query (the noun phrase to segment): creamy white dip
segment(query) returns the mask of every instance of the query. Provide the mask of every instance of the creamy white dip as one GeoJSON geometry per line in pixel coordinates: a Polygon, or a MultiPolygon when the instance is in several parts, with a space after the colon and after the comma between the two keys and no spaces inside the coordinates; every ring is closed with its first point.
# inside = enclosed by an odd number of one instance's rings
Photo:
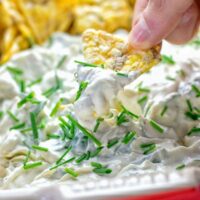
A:
{"type": "Polygon", "coordinates": [[[63,34],[55,34],[52,39],[51,43],[25,51],[14,56],[10,61],[0,68],[0,189],[36,186],[42,184],[58,182],[68,184],[91,179],[97,180],[105,177],[128,176],[132,174],[144,173],[148,171],[180,170],[186,167],[200,167],[200,54],[200,48],[190,44],[179,47],[164,43],[162,54],[167,55],[168,63],[162,63],[155,67],[148,73],[137,78],[137,73],[121,74],[105,69],[82,66],[73,61],[84,61],[81,51],[81,39],[63,34]],[[69,115],[76,121],[75,125],[67,116],[69,115]],[[92,134],[95,138],[86,137],[87,133],[92,134]],[[81,129],[77,122],[85,129],[86,133],[81,129]],[[81,91],[79,85],[83,86],[81,91]]]}

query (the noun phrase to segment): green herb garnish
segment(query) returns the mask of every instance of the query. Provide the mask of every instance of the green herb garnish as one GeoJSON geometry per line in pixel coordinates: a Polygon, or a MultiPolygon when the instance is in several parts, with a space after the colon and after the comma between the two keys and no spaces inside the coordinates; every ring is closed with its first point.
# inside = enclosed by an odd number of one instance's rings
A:
{"type": "Polygon", "coordinates": [[[65,168],[64,171],[70,175],[75,178],[78,177],[79,174],[72,169],[70,168],[65,168]]]}
{"type": "Polygon", "coordinates": [[[139,98],[137,102],[139,103],[137,104],[141,104],[140,105],[144,103],[148,100],[148,96],[144,96],[140,98],[139,98]]]}
{"type": "Polygon", "coordinates": [[[55,116],[58,111],[60,107],[62,102],[63,102],[63,99],[60,99],[55,105],[52,110],[50,114],[51,117],[55,116]]]}
{"type": "Polygon", "coordinates": [[[59,121],[69,129],[71,129],[71,125],[62,117],[59,117],[59,121]]]}
{"type": "Polygon", "coordinates": [[[162,55],[162,63],[166,64],[173,65],[176,63],[173,58],[172,56],[162,55]]]}
{"type": "Polygon", "coordinates": [[[133,139],[134,139],[134,138],[136,134],[136,132],[135,131],[131,131],[129,132],[123,137],[122,142],[122,143],[127,144],[133,139]]]}
{"type": "Polygon", "coordinates": [[[90,153],[90,156],[91,158],[95,157],[101,152],[104,147],[99,147],[97,148],[96,149],[96,150],[90,153]]]}
{"type": "Polygon", "coordinates": [[[79,164],[84,161],[87,157],[87,154],[85,153],[81,155],[76,159],[76,163],[79,164]]]}
{"type": "Polygon", "coordinates": [[[188,106],[190,112],[194,111],[193,110],[193,108],[190,100],[188,99],[187,98],[186,102],[188,106]]]}
{"type": "Polygon", "coordinates": [[[180,164],[182,165],[178,165],[176,168],[176,170],[181,170],[187,166],[184,164],[180,164]]]}
{"type": "Polygon", "coordinates": [[[86,88],[88,86],[88,82],[86,82],[82,81],[79,86],[79,88],[76,95],[75,101],[77,101],[80,97],[82,93],[86,88]]]}
{"type": "Polygon", "coordinates": [[[12,120],[16,122],[19,122],[19,120],[11,111],[7,111],[7,113],[12,120]]]}
{"type": "Polygon", "coordinates": [[[32,127],[33,138],[35,142],[38,142],[39,135],[38,130],[36,119],[35,113],[33,112],[31,112],[30,115],[31,129],[32,127]]]}
{"type": "Polygon", "coordinates": [[[20,80],[19,84],[20,88],[20,92],[24,93],[26,89],[26,84],[24,80],[20,80]]]}
{"type": "Polygon", "coordinates": [[[93,172],[100,175],[106,174],[108,174],[112,173],[112,170],[108,168],[104,167],[100,168],[95,168],[94,167],[93,172]]]}
{"type": "Polygon", "coordinates": [[[41,166],[43,163],[40,161],[36,162],[30,163],[26,163],[23,167],[26,171],[27,170],[41,166]]]}
{"type": "Polygon", "coordinates": [[[49,134],[47,135],[48,139],[60,139],[60,135],[54,134],[49,134]]]}
{"type": "Polygon", "coordinates": [[[36,150],[41,151],[48,152],[48,148],[40,146],[34,145],[32,145],[32,148],[36,150]]]}
{"type": "Polygon", "coordinates": [[[196,93],[196,97],[200,97],[200,90],[196,85],[192,85],[192,90],[196,93]]]}
{"type": "Polygon", "coordinates": [[[117,117],[117,124],[118,126],[129,121],[128,120],[126,117],[126,114],[123,110],[117,117]]]}
{"type": "Polygon", "coordinates": [[[62,84],[57,75],[55,77],[56,84],[57,85],[53,86],[49,89],[44,92],[43,91],[43,95],[47,98],[52,97],[50,96],[54,95],[60,88],[61,90],[62,84]]]}
{"type": "Polygon", "coordinates": [[[176,79],[170,76],[166,76],[166,79],[170,81],[176,81],[176,79]]]}
{"type": "Polygon", "coordinates": [[[65,161],[61,162],[58,164],[50,168],[49,170],[52,170],[64,165],[71,162],[75,160],[75,157],[73,157],[65,161]]]}
{"type": "Polygon", "coordinates": [[[107,144],[107,148],[110,148],[116,145],[119,141],[119,139],[118,138],[114,138],[110,140],[109,140],[107,144]]]}
{"type": "Polygon", "coordinates": [[[7,70],[14,75],[18,75],[18,76],[23,74],[23,71],[20,69],[15,67],[11,67],[9,66],[8,65],[7,70]]]}
{"type": "Polygon", "coordinates": [[[100,163],[96,162],[92,162],[90,163],[92,167],[98,168],[102,168],[104,166],[100,163]]]}
{"type": "Polygon", "coordinates": [[[15,130],[24,128],[25,124],[24,121],[23,123],[19,123],[11,127],[10,130],[15,130]]]}
{"type": "Polygon", "coordinates": [[[104,119],[102,118],[98,118],[96,121],[95,128],[94,126],[93,132],[97,132],[98,128],[99,128],[100,124],[104,119]]]}
{"type": "Polygon", "coordinates": [[[117,72],[116,74],[119,76],[128,78],[128,74],[117,72]]]}
{"type": "Polygon", "coordinates": [[[33,81],[28,84],[28,87],[32,87],[34,85],[38,84],[42,82],[42,78],[39,78],[33,81]]]}
{"type": "Polygon", "coordinates": [[[85,67],[96,67],[94,68],[99,67],[104,68],[104,65],[97,66],[97,65],[83,62],[75,60],[74,62],[81,65],[85,67]]]}
{"type": "Polygon", "coordinates": [[[73,146],[69,146],[62,155],[56,162],[56,164],[59,164],[70,151],[71,151],[72,147],[73,146]]]}
{"type": "Polygon", "coordinates": [[[31,153],[30,149],[27,153],[27,154],[24,160],[23,165],[25,166],[29,159],[31,154],[31,153]]]}
{"type": "Polygon", "coordinates": [[[169,106],[165,105],[162,110],[160,114],[162,116],[162,118],[167,111],[168,109],[168,107],[169,106]]]}
{"type": "Polygon", "coordinates": [[[152,127],[153,128],[157,131],[161,133],[165,132],[164,131],[164,130],[158,123],[153,120],[150,120],[149,123],[152,127]]]}
{"type": "Polygon", "coordinates": [[[75,124],[73,125],[78,128],[78,129],[82,131],[82,133],[92,140],[97,146],[102,146],[101,142],[91,133],[85,128],[83,126],[78,123],[79,122],[75,120],[71,115],[67,115],[68,119],[72,122],[71,123],[75,124]]]}
{"type": "Polygon", "coordinates": [[[200,128],[196,127],[193,127],[187,134],[188,136],[192,136],[194,134],[198,134],[196,133],[200,134],[200,128]]]}
{"type": "Polygon", "coordinates": [[[62,66],[66,60],[67,59],[67,55],[64,55],[59,61],[57,65],[56,64],[56,69],[58,69],[62,67],[62,66]]]}
{"type": "Polygon", "coordinates": [[[187,111],[185,114],[187,117],[193,120],[195,120],[195,121],[200,119],[200,114],[195,112],[196,111],[190,112],[192,111],[187,111]]]}
{"type": "Polygon", "coordinates": [[[150,91],[150,89],[148,88],[143,87],[139,87],[138,90],[140,92],[149,93],[150,91]]]}
{"type": "Polygon", "coordinates": [[[70,140],[74,139],[73,138],[73,137],[70,132],[70,128],[69,130],[68,127],[63,124],[59,124],[60,128],[62,129],[63,135],[63,137],[64,135],[63,140],[66,138],[68,138],[70,140]]]}
{"type": "Polygon", "coordinates": [[[133,118],[138,119],[139,119],[139,116],[133,113],[128,110],[122,105],[122,107],[125,113],[133,118]]]}
{"type": "Polygon", "coordinates": [[[34,99],[35,95],[35,94],[36,93],[32,92],[30,93],[26,96],[20,101],[18,102],[17,107],[20,108],[21,107],[28,102],[30,102],[34,104],[39,104],[40,102],[38,100],[34,99]]]}
{"type": "Polygon", "coordinates": [[[141,144],[140,147],[143,151],[143,154],[146,155],[147,155],[155,151],[156,149],[156,145],[153,143],[143,143],[145,144],[141,144]]]}
{"type": "Polygon", "coordinates": [[[4,114],[4,112],[2,111],[0,111],[0,119],[2,119],[4,114]]]}

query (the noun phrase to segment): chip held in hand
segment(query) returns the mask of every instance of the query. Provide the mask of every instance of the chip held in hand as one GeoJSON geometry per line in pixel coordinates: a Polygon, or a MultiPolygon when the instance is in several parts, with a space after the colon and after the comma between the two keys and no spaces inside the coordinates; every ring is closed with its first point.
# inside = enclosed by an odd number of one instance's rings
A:
{"type": "Polygon", "coordinates": [[[134,49],[134,47],[130,46],[121,38],[109,33],[99,30],[89,29],[84,32],[82,37],[83,43],[83,50],[84,56],[87,62],[98,66],[102,66],[105,68],[111,69],[115,71],[121,71],[126,72],[137,71],[141,73],[147,72],[154,66],[160,62],[161,58],[160,52],[161,48],[161,44],[157,45],[150,49],[146,50],[142,50],[134,49]]]}

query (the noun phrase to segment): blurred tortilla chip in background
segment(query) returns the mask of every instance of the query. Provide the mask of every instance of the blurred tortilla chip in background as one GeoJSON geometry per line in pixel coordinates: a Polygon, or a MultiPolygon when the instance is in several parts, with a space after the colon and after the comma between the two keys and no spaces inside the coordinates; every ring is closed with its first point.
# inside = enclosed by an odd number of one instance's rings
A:
{"type": "Polygon", "coordinates": [[[104,30],[109,32],[113,32],[120,28],[128,30],[130,29],[133,9],[133,4],[134,0],[72,0],[74,1],[68,0],[0,0],[0,11],[1,15],[0,22],[0,63],[4,63],[14,54],[24,49],[30,48],[34,44],[40,44],[47,40],[53,32],[68,32],[71,34],[80,34],[89,28],[104,30]]]}

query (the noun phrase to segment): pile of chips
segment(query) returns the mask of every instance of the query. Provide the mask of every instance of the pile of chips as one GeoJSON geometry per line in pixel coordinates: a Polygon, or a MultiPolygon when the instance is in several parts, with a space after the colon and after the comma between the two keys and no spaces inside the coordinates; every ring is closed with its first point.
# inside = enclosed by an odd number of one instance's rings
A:
{"type": "Polygon", "coordinates": [[[0,11],[1,15],[0,22],[0,63],[4,63],[14,54],[22,50],[31,47],[34,43],[40,44],[47,40],[53,32],[68,32],[72,34],[80,34],[88,28],[101,29],[109,32],[113,32],[121,28],[128,30],[130,29],[134,0],[69,0],[0,0],[0,11]]]}

